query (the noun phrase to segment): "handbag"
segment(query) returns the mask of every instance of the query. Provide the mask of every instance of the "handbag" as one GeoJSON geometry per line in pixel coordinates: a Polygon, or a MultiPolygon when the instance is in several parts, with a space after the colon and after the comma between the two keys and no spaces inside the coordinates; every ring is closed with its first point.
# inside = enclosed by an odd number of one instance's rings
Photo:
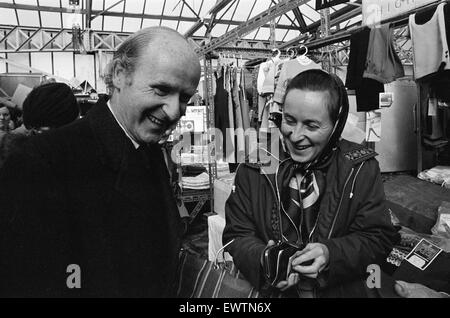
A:
{"type": "MultiPolygon", "coordinates": [[[[275,287],[280,281],[287,280],[289,275],[291,271],[291,265],[293,257],[296,252],[304,249],[305,245],[298,246],[292,243],[284,241],[282,243],[281,241],[276,244],[266,247],[263,253],[262,265],[264,274],[266,281],[270,286],[275,287]]],[[[312,260],[302,264],[304,265],[308,265],[312,264],[312,260]]]]}
{"type": "Polygon", "coordinates": [[[259,293],[242,275],[233,262],[228,261],[218,262],[218,256],[221,251],[233,241],[231,241],[217,252],[214,262],[209,261],[185,250],[180,251],[180,264],[177,297],[184,298],[259,298],[259,293]]]}

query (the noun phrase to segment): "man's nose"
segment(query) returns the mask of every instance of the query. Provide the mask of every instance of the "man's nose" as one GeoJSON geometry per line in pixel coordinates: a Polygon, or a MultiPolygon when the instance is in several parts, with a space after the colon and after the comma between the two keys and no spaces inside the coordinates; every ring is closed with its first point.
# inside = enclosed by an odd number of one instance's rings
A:
{"type": "Polygon", "coordinates": [[[174,94],[171,98],[167,100],[166,104],[164,105],[163,110],[170,121],[178,121],[181,116],[181,103],[178,94],[174,94]]]}

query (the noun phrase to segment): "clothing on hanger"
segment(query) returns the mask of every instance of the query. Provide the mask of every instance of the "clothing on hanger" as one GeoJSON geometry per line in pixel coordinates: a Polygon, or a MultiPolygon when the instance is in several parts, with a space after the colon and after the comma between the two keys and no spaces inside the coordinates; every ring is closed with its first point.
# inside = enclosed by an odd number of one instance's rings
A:
{"type": "Polygon", "coordinates": [[[350,39],[350,48],[349,61],[347,69],[346,82],[346,87],[349,89],[354,89],[356,94],[357,110],[359,112],[371,111],[379,108],[379,93],[384,92],[384,84],[378,81],[370,78],[364,78],[363,76],[366,66],[366,61],[368,50],[371,31],[367,26],[360,31],[353,34],[350,39]]]}
{"type": "Polygon", "coordinates": [[[431,17],[430,16],[431,10],[421,14],[409,15],[409,25],[412,42],[414,57],[414,76],[416,80],[421,79],[426,76],[442,70],[446,70],[450,69],[450,58],[446,26],[450,23],[445,21],[445,14],[444,10],[446,3],[439,4],[431,17]]]}
{"type": "Polygon", "coordinates": [[[371,29],[367,54],[366,59],[366,66],[363,75],[364,78],[370,78],[385,84],[392,82],[396,79],[404,76],[404,71],[402,63],[395,50],[393,40],[392,28],[388,25],[383,26],[371,29]]]}
{"type": "Polygon", "coordinates": [[[321,69],[320,65],[312,61],[308,65],[304,65],[296,59],[292,59],[284,62],[280,73],[276,89],[274,95],[274,101],[280,104],[284,103],[285,92],[287,87],[288,81],[300,73],[306,70],[311,69],[321,69]]]}

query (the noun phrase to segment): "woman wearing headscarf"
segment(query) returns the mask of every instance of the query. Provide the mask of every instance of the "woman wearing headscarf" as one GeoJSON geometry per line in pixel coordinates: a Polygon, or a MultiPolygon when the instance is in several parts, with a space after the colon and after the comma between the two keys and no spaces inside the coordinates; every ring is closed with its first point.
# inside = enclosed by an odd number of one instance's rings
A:
{"type": "Polygon", "coordinates": [[[280,129],[286,152],[286,158],[280,161],[275,173],[267,173],[263,165],[243,164],[238,167],[232,192],[226,203],[226,225],[223,236],[223,242],[241,272],[259,290],[291,297],[364,297],[368,295],[366,286],[367,268],[370,264],[382,264],[398,237],[385,204],[385,197],[378,163],[374,151],[340,138],[345,125],[349,109],[348,97],[343,84],[339,78],[320,70],[308,70],[294,77],[287,87],[280,129]],[[269,287],[264,277],[262,267],[262,256],[266,247],[281,241],[289,242],[303,248],[291,258],[291,274],[274,287],[269,287]]]}

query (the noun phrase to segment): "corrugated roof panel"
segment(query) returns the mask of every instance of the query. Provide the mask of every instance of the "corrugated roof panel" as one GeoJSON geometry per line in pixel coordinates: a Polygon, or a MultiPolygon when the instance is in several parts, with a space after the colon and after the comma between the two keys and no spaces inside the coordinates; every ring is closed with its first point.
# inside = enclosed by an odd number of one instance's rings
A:
{"type": "Polygon", "coordinates": [[[255,30],[253,31],[247,35],[243,37],[245,38],[243,39],[253,40],[254,36],[255,37],[257,30],[255,30]]]}
{"type": "Polygon", "coordinates": [[[204,18],[205,17],[207,16],[210,9],[214,6],[216,2],[215,0],[195,0],[194,2],[196,3],[196,7],[195,9],[199,8],[202,2],[203,1],[203,3],[199,16],[204,18]]]}
{"type": "Polygon", "coordinates": [[[105,16],[104,19],[104,30],[107,31],[113,31],[120,32],[121,30],[122,23],[122,19],[121,17],[105,16]]]}
{"type": "Polygon", "coordinates": [[[173,16],[179,16],[183,5],[182,1],[178,0],[166,0],[165,10],[164,11],[164,15],[173,16]]]}
{"type": "Polygon", "coordinates": [[[57,7],[59,8],[60,6],[60,4],[58,0],[39,0],[39,2],[40,6],[57,7]]]}
{"type": "Polygon", "coordinates": [[[0,8],[0,15],[2,18],[1,24],[12,25],[16,25],[18,24],[15,13],[13,9],[0,8]]]}
{"type": "Polygon", "coordinates": [[[72,14],[64,13],[62,13],[63,23],[63,28],[70,29],[71,29],[73,24],[74,18],[72,14]]]}
{"type": "Polygon", "coordinates": [[[198,37],[203,37],[205,35],[206,29],[205,27],[201,27],[200,29],[195,32],[193,36],[198,37]]]}
{"type": "MultiPolygon", "coordinates": [[[[37,1],[35,0],[16,0],[15,3],[17,4],[21,4],[30,5],[37,6],[37,1]]],[[[58,3],[58,8],[59,6],[59,1],[58,3]]]]}
{"type": "Polygon", "coordinates": [[[143,28],[148,27],[155,26],[159,26],[160,20],[150,19],[144,19],[143,22],[142,26],[143,28]]]}
{"type": "MultiPolygon", "coordinates": [[[[114,12],[123,12],[124,4],[123,0],[122,2],[116,5],[107,11],[114,12]]],[[[117,3],[119,1],[117,0],[104,0],[105,2],[105,9],[107,9],[111,6],[117,3]]],[[[94,2],[99,0],[93,0],[94,2]]]]}
{"type": "MultiPolygon", "coordinates": [[[[282,15],[278,23],[278,24],[289,25],[293,24],[292,23],[287,17],[283,15],[283,17],[282,15]]],[[[294,19],[291,20],[295,21],[295,17],[294,19]]]]}
{"type": "Polygon", "coordinates": [[[281,41],[285,35],[287,31],[288,30],[275,29],[275,35],[276,41],[281,41]]]}
{"type": "Polygon", "coordinates": [[[134,32],[140,29],[141,19],[135,18],[124,18],[123,28],[123,32],[134,32]]]}
{"type": "Polygon", "coordinates": [[[251,18],[252,18],[261,13],[267,10],[272,4],[271,0],[258,0],[256,5],[250,17],[251,18]]]}
{"type": "MultiPolygon", "coordinates": [[[[62,0],[61,3],[61,7],[66,8],[70,8],[69,1],[70,0],[62,0]]],[[[59,0],[58,3],[59,5],[59,0]]],[[[81,2],[80,3],[81,5],[81,2]]]]}
{"type": "Polygon", "coordinates": [[[300,36],[300,32],[298,31],[293,30],[289,30],[289,31],[286,36],[284,40],[284,42],[290,41],[291,40],[299,36],[300,36]]]}
{"type": "Polygon", "coordinates": [[[18,17],[19,21],[19,25],[26,26],[40,26],[39,20],[38,11],[23,10],[17,10],[18,17]]]}
{"type": "Polygon", "coordinates": [[[92,20],[91,21],[91,29],[93,30],[102,31],[102,24],[103,18],[104,17],[100,16],[92,20]]]}
{"type": "Polygon", "coordinates": [[[260,28],[260,29],[255,38],[257,40],[269,40],[270,38],[270,29],[268,28],[260,28]]]}
{"type": "MultiPolygon", "coordinates": [[[[95,1],[91,1],[92,5],[92,10],[96,10],[94,11],[101,10],[99,11],[103,10],[103,0],[93,0],[95,1]]],[[[105,8],[106,10],[106,7],[105,8]]]]}
{"type": "Polygon", "coordinates": [[[307,24],[311,24],[307,21],[309,20],[310,22],[312,21],[314,22],[320,20],[320,13],[319,13],[315,10],[305,4],[299,7],[300,11],[303,15],[305,19],[307,24]]]}
{"type": "Polygon", "coordinates": [[[146,14],[160,15],[162,13],[164,2],[164,0],[148,0],[147,3],[145,11],[146,14]]]}
{"type": "MultiPolygon", "coordinates": [[[[251,10],[253,6],[254,1],[252,0],[245,0],[243,1],[239,1],[239,4],[234,17],[234,20],[239,21],[246,21],[251,10]]],[[[257,6],[258,4],[254,5],[257,6]]]]}
{"type": "Polygon", "coordinates": [[[55,12],[49,12],[41,11],[41,18],[42,26],[45,27],[60,28],[62,27],[61,24],[60,14],[55,12]]]}
{"type": "Polygon", "coordinates": [[[218,24],[212,29],[211,33],[213,37],[219,37],[225,34],[226,30],[228,26],[227,24],[218,24]]]}
{"type": "Polygon", "coordinates": [[[173,20],[162,20],[161,25],[161,26],[165,26],[170,28],[176,30],[178,22],[173,20]]]}
{"type": "MultiPolygon", "coordinates": [[[[239,11],[236,8],[239,2],[239,0],[235,1],[233,1],[223,9],[219,12],[217,14],[217,18],[220,18],[224,20],[231,20],[234,12],[236,11],[234,10],[239,11]]],[[[234,18],[235,20],[237,19],[235,18],[234,18]]]]}
{"type": "MultiPolygon", "coordinates": [[[[126,1],[125,10],[125,12],[130,13],[135,13],[142,14],[143,10],[144,2],[144,0],[133,0],[129,1],[126,1]]],[[[147,5],[148,5],[153,1],[149,0],[151,1],[147,1],[147,5]]],[[[94,1],[95,2],[99,0],[94,1]]]]}
{"type": "Polygon", "coordinates": [[[183,34],[191,28],[194,24],[193,22],[187,22],[181,21],[179,24],[178,29],[178,33],[179,31],[182,35],[183,34]]]}
{"type": "Polygon", "coordinates": [[[362,18],[362,17],[363,16],[359,15],[339,24],[340,26],[340,28],[344,28],[353,24],[358,23],[356,22],[361,22],[362,18]]]}

